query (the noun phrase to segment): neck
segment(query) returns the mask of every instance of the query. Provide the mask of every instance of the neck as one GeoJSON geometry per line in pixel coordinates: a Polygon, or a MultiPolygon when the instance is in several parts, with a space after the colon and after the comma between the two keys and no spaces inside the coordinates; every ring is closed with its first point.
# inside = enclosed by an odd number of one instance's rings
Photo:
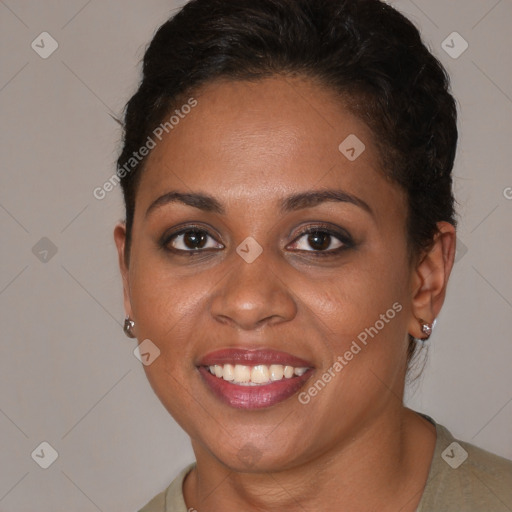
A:
{"type": "Polygon", "coordinates": [[[306,463],[275,472],[243,473],[234,472],[193,442],[198,465],[188,476],[184,485],[185,502],[201,512],[243,510],[250,512],[264,510],[270,512],[300,508],[307,510],[330,510],[334,503],[336,510],[343,511],[391,510],[414,511],[419,503],[428,474],[435,444],[435,428],[432,424],[401,404],[398,410],[382,414],[369,425],[347,437],[347,441],[306,463]]]}

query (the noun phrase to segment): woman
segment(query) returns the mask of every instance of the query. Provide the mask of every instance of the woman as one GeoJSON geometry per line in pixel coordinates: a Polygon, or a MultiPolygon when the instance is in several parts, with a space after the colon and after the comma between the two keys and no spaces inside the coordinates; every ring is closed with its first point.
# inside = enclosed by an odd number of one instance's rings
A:
{"type": "Polygon", "coordinates": [[[456,108],[444,69],[422,44],[417,28],[390,6],[377,0],[192,0],[158,30],[145,54],[142,83],[126,108],[124,147],[117,163],[126,204],[126,220],[114,230],[123,280],[127,335],[137,338],[148,381],[168,411],[190,436],[196,460],[141,511],[297,510],[402,511],[495,511],[512,509],[512,462],[454,438],[445,427],[403,405],[404,382],[417,346],[427,340],[444,301],[455,250],[455,218],[451,175],[457,143],[456,108]]]}

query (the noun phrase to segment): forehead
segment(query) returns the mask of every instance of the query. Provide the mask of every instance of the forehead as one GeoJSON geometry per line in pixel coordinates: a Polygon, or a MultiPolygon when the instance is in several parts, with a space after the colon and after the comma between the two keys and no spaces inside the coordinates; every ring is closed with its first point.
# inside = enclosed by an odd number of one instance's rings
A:
{"type": "Polygon", "coordinates": [[[253,82],[219,81],[207,85],[192,95],[198,104],[186,114],[182,113],[177,124],[159,140],[148,158],[140,183],[137,203],[147,203],[169,189],[204,191],[229,201],[242,199],[248,203],[257,203],[294,192],[322,188],[342,187],[353,194],[370,197],[385,185],[389,186],[379,167],[379,156],[373,140],[374,135],[364,123],[348,111],[334,93],[306,80],[281,77],[274,77],[253,82]]]}

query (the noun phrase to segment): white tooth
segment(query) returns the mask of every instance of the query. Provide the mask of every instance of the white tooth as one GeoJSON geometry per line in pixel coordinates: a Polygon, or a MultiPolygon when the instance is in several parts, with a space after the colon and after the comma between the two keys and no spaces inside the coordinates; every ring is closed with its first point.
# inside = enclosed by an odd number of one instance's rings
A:
{"type": "Polygon", "coordinates": [[[215,366],[209,366],[209,369],[210,373],[213,373],[211,374],[215,375],[215,366]]]}
{"type": "Polygon", "coordinates": [[[281,365],[270,365],[270,379],[273,381],[277,381],[282,379],[284,374],[283,371],[283,366],[281,365]]]}
{"type": "Polygon", "coordinates": [[[285,378],[289,378],[293,377],[294,373],[294,368],[291,366],[285,366],[283,370],[283,371],[285,378]]]}
{"type": "Polygon", "coordinates": [[[308,368],[302,367],[298,367],[300,368],[295,368],[294,371],[295,375],[300,376],[301,376],[306,372],[308,368]]]}
{"type": "Polygon", "coordinates": [[[215,375],[220,378],[222,377],[223,373],[223,367],[219,365],[215,365],[214,367],[215,375]]]}
{"type": "Polygon", "coordinates": [[[252,368],[251,375],[251,382],[261,384],[261,383],[265,383],[269,381],[269,370],[267,366],[265,365],[257,365],[252,368]]]}
{"type": "Polygon", "coordinates": [[[234,380],[238,382],[249,382],[251,378],[251,371],[250,367],[244,365],[240,365],[236,364],[234,368],[234,380]]]}
{"type": "Polygon", "coordinates": [[[234,369],[233,365],[229,364],[225,364],[223,368],[223,376],[224,380],[229,381],[233,381],[234,379],[234,369]]]}

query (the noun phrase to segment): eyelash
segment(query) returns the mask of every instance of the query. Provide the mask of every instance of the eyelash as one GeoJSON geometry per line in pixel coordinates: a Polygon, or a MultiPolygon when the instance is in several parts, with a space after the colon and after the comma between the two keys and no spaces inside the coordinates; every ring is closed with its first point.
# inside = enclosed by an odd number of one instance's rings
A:
{"type": "MultiPolygon", "coordinates": [[[[342,245],[335,249],[321,251],[312,249],[310,250],[298,250],[298,252],[312,253],[317,257],[328,257],[335,256],[346,250],[354,247],[354,242],[351,236],[345,231],[338,231],[326,225],[319,224],[314,226],[309,226],[300,231],[291,244],[295,243],[305,235],[318,233],[327,235],[336,238],[342,245]]],[[[171,248],[169,246],[170,242],[175,238],[190,232],[197,232],[206,234],[209,238],[215,239],[204,227],[197,225],[187,225],[186,227],[178,231],[163,236],[159,244],[166,251],[180,255],[186,255],[190,257],[200,255],[198,254],[208,252],[212,249],[196,249],[187,250],[171,248]]]]}
{"type": "Polygon", "coordinates": [[[296,243],[301,238],[306,235],[318,233],[327,235],[336,239],[343,245],[335,249],[320,251],[312,249],[313,250],[298,250],[301,252],[311,253],[315,255],[315,257],[329,257],[336,256],[348,249],[353,248],[355,244],[351,236],[345,230],[335,230],[331,227],[326,225],[319,224],[314,226],[309,226],[300,230],[292,243],[296,243]]]}

